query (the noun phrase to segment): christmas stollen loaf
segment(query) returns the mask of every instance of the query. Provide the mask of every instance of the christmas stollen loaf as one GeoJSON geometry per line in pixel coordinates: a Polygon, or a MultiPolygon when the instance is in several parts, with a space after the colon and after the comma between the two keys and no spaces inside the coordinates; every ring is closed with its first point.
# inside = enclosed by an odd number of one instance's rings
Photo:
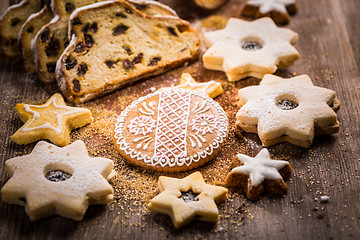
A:
{"type": "Polygon", "coordinates": [[[200,40],[198,34],[191,28],[189,23],[174,16],[152,16],[143,14],[132,5],[125,1],[108,1],[77,9],[72,15],[69,22],[71,26],[69,30],[73,35],[71,42],[62,55],[57,63],[56,74],[59,87],[68,101],[77,102],[85,102],[115,90],[142,78],[159,74],[197,57],[200,46],[200,40]],[[97,31],[87,30],[87,26],[97,24],[97,31]]]}

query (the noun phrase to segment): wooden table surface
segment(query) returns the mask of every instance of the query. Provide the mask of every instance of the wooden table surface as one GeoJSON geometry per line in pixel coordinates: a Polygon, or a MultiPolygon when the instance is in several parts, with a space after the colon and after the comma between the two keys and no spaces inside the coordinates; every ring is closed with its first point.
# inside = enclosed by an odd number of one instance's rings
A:
{"type": "MultiPolygon", "coordinates": [[[[296,46],[302,56],[292,67],[275,73],[280,76],[289,77],[295,74],[308,74],[317,86],[334,89],[342,104],[338,116],[341,125],[340,132],[332,136],[316,137],[309,150],[286,143],[276,145],[268,148],[274,158],[288,160],[294,169],[291,177],[286,181],[289,187],[288,195],[281,197],[265,194],[259,201],[253,202],[247,200],[242,193],[233,189],[229,190],[228,199],[218,205],[221,217],[217,225],[197,221],[179,230],[175,230],[168,216],[150,213],[146,207],[146,203],[157,194],[157,178],[163,174],[128,165],[124,163],[112,144],[111,128],[117,115],[134,100],[159,88],[177,84],[182,72],[189,72],[199,81],[217,80],[223,83],[225,92],[216,99],[225,110],[230,120],[231,127],[229,136],[221,153],[213,160],[204,166],[196,169],[202,172],[206,181],[213,184],[222,184],[226,174],[230,169],[231,160],[238,152],[255,156],[262,147],[257,135],[235,132],[234,119],[237,109],[237,89],[259,83],[259,79],[249,78],[234,84],[227,82],[224,73],[204,69],[200,60],[196,62],[151,79],[144,80],[126,88],[89,103],[81,105],[90,109],[96,120],[90,125],[72,132],[72,140],[81,139],[87,144],[91,156],[101,156],[111,158],[115,163],[118,176],[111,182],[115,192],[115,199],[113,203],[103,206],[90,206],[83,221],[78,222],[57,216],[31,223],[22,206],[8,204],[0,200],[0,239],[158,239],[232,239],[236,238],[255,239],[360,239],[360,102],[360,27],[360,0],[298,0],[299,11],[287,26],[299,34],[299,40],[296,46]],[[331,197],[327,203],[321,203],[317,200],[324,195],[331,197]]],[[[0,140],[0,188],[4,185],[9,178],[4,166],[5,161],[10,158],[30,153],[35,144],[20,146],[10,141],[10,137],[22,124],[13,107],[18,103],[42,103],[58,90],[56,84],[46,85],[26,74],[22,63],[10,63],[0,59],[0,140]]],[[[216,13],[226,17],[239,17],[241,8],[245,0],[231,0],[219,10],[210,12],[202,11],[183,0],[163,1],[175,8],[181,17],[188,19],[198,27],[200,20],[216,13]]],[[[1,0],[0,13],[5,12],[7,0],[1,0]]],[[[194,171],[183,173],[165,175],[175,177],[183,177],[194,171]]]]}

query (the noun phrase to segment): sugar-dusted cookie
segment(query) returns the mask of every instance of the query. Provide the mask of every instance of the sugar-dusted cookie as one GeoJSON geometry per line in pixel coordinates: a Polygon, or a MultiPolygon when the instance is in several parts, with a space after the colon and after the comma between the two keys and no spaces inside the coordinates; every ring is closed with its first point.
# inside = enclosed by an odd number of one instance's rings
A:
{"type": "Polygon", "coordinates": [[[160,171],[173,172],[183,171],[195,168],[211,160],[219,151],[228,131],[228,121],[225,113],[219,104],[210,98],[197,92],[184,89],[164,89],[140,98],[134,102],[123,111],[117,120],[115,131],[115,145],[122,156],[126,158],[129,162],[143,167],[160,171]]]}
{"type": "Polygon", "coordinates": [[[298,34],[288,29],[282,28],[278,28],[270,18],[263,18],[250,22],[234,18],[230,18],[225,29],[205,33],[204,37],[207,45],[209,48],[203,56],[204,66],[209,69],[224,71],[230,81],[236,81],[249,76],[261,78],[266,74],[274,73],[279,68],[284,68],[293,64],[293,62],[299,58],[299,54],[293,45],[295,44],[298,38],[298,34]]]}
{"type": "Polygon", "coordinates": [[[267,17],[271,17],[276,23],[281,24],[288,24],[290,20],[290,15],[294,15],[297,11],[297,6],[294,0],[248,0],[247,4],[243,7],[242,14],[244,16],[255,18],[267,17]]]}
{"type": "Polygon", "coordinates": [[[238,186],[244,190],[248,199],[257,200],[261,195],[265,191],[272,193],[283,195],[287,193],[288,188],[283,179],[285,179],[289,177],[292,171],[290,164],[286,161],[280,160],[272,160],[268,150],[264,148],[253,158],[243,154],[238,154],[236,157],[236,162],[239,162],[239,166],[232,169],[225,179],[225,183],[231,186],[238,186]]]}
{"type": "Polygon", "coordinates": [[[39,105],[17,104],[15,109],[21,119],[25,123],[11,138],[11,140],[19,144],[26,144],[43,139],[47,139],[59,146],[64,146],[70,144],[70,134],[71,130],[81,127],[93,121],[92,120],[91,112],[87,109],[81,108],[70,107],[65,104],[64,100],[60,94],[56,93],[43,105],[39,105]]]}
{"type": "Polygon", "coordinates": [[[241,107],[236,116],[237,120],[236,124],[244,131],[258,133],[259,136],[264,146],[268,146],[282,142],[287,142],[304,147],[309,147],[315,135],[338,133],[339,129],[339,125],[336,112],[339,108],[340,104],[335,92],[331,90],[314,86],[310,78],[306,74],[288,79],[284,79],[273,75],[265,75],[259,86],[251,86],[239,90],[240,103],[241,107]]]}
{"type": "Polygon", "coordinates": [[[5,164],[6,169],[10,176],[9,181],[2,187],[1,192],[3,201],[14,204],[25,205],[25,210],[32,221],[54,215],[59,215],[77,220],[81,220],[90,204],[105,204],[111,202],[113,198],[113,189],[106,179],[112,173],[113,165],[113,161],[105,158],[89,158],[85,144],[81,141],[77,141],[66,147],[61,148],[41,140],[35,147],[31,154],[13,158],[6,161],[5,164]]]}
{"type": "Polygon", "coordinates": [[[196,219],[203,221],[217,222],[219,217],[218,209],[216,204],[226,199],[227,188],[206,184],[200,172],[196,172],[182,179],[172,178],[163,176],[159,177],[159,186],[161,193],[152,199],[148,205],[149,209],[154,212],[166,214],[171,217],[175,228],[179,228],[186,225],[196,219]]]}
{"type": "Polygon", "coordinates": [[[191,75],[187,73],[182,73],[179,85],[171,88],[175,88],[193,90],[199,92],[210,97],[210,98],[214,98],[223,93],[223,89],[221,83],[217,82],[213,80],[209,81],[210,82],[199,83],[194,80],[191,75]]]}

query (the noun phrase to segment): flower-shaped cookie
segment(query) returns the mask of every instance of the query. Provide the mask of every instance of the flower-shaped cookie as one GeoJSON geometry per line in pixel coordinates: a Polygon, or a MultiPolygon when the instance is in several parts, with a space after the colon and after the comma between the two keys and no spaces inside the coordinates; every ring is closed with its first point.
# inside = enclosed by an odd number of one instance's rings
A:
{"type": "Polygon", "coordinates": [[[205,37],[206,45],[210,47],[203,56],[204,66],[209,69],[224,71],[230,81],[236,81],[249,76],[261,78],[266,74],[274,73],[277,69],[287,67],[293,64],[293,62],[299,58],[299,53],[293,46],[296,42],[298,38],[298,34],[286,28],[278,28],[270,18],[263,18],[250,22],[234,18],[231,18],[224,29],[211,32],[205,33],[205,37]]]}
{"type": "Polygon", "coordinates": [[[17,104],[15,108],[21,120],[25,123],[10,139],[18,144],[26,144],[43,139],[47,139],[59,146],[67,146],[70,142],[70,133],[72,129],[78,128],[92,122],[92,118],[91,113],[88,109],[71,107],[66,105],[63,98],[60,94],[56,93],[43,105],[39,105],[17,104]]]}
{"type": "Polygon", "coordinates": [[[200,83],[196,82],[191,75],[187,73],[183,73],[181,76],[180,83],[176,86],[171,88],[177,88],[184,89],[193,90],[208,96],[211,98],[214,98],[223,93],[223,89],[221,83],[212,80],[208,82],[200,83]]]}
{"type": "Polygon", "coordinates": [[[61,148],[41,140],[35,147],[31,154],[10,159],[5,162],[6,169],[11,177],[1,190],[3,201],[14,204],[25,205],[25,209],[31,220],[36,220],[56,214],[76,220],[81,220],[87,209],[89,204],[103,204],[111,202],[113,198],[113,189],[106,179],[112,174],[113,164],[112,160],[104,158],[89,158],[85,144],[81,141],[77,141],[66,147],[61,148]]]}
{"type": "Polygon", "coordinates": [[[251,86],[239,90],[240,103],[241,107],[237,114],[237,124],[243,131],[258,133],[259,136],[264,146],[268,146],[286,141],[304,147],[309,147],[315,135],[338,133],[339,127],[336,111],[339,109],[340,103],[336,97],[336,93],[331,90],[314,86],[310,78],[306,74],[288,79],[284,79],[273,75],[265,75],[259,86],[251,86]]]}
{"type": "Polygon", "coordinates": [[[265,190],[269,192],[282,195],[286,194],[288,187],[282,178],[288,178],[293,170],[287,161],[279,160],[272,160],[268,150],[264,148],[253,158],[243,154],[237,154],[237,160],[240,161],[241,166],[232,169],[225,179],[225,183],[231,186],[239,186],[245,190],[247,198],[253,200],[257,200],[265,190]]]}
{"type": "Polygon", "coordinates": [[[147,207],[152,211],[170,215],[174,224],[175,228],[179,228],[189,223],[195,219],[206,221],[214,222],[218,221],[219,215],[216,204],[222,201],[226,198],[227,192],[226,188],[206,184],[200,172],[196,172],[182,179],[173,178],[161,176],[159,179],[159,186],[161,193],[151,200],[147,207]]]}
{"type": "Polygon", "coordinates": [[[249,0],[245,6],[242,11],[242,15],[256,18],[267,17],[271,17],[276,23],[281,24],[285,24],[289,23],[290,19],[289,13],[291,16],[297,12],[297,5],[295,4],[295,0],[249,0]]]}

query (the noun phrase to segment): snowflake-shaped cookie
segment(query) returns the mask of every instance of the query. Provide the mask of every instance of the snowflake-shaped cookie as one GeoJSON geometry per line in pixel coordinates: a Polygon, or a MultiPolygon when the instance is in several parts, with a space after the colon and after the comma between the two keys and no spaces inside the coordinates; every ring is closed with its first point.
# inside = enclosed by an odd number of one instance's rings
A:
{"type": "Polygon", "coordinates": [[[26,123],[11,137],[11,140],[19,144],[26,144],[43,139],[47,139],[59,146],[64,146],[70,144],[70,133],[72,129],[81,127],[91,122],[92,120],[91,112],[87,109],[81,108],[70,107],[66,105],[62,96],[58,93],[55,93],[45,104],[41,105],[17,104],[15,108],[21,120],[26,123]]]}
{"type": "Polygon", "coordinates": [[[196,172],[182,179],[173,178],[161,176],[159,179],[159,186],[161,193],[151,200],[147,207],[152,211],[170,215],[174,224],[175,228],[179,228],[189,223],[195,219],[206,221],[214,222],[218,221],[219,215],[216,204],[222,201],[226,198],[227,192],[226,188],[206,184],[200,172],[196,172]]]}
{"type": "Polygon", "coordinates": [[[263,18],[250,22],[234,18],[230,18],[225,28],[217,31],[205,33],[205,37],[206,45],[210,47],[203,56],[204,66],[209,69],[224,71],[230,81],[236,81],[249,76],[261,78],[266,74],[274,73],[277,69],[287,67],[293,64],[293,62],[299,58],[299,53],[293,46],[296,42],[298,38],[298,34],[286,28],[278,28],[270,18],[263,18]]]}
{"type": "Polygon", "coordinates": [[[261,82],[259,86],[251,86],[239,90],[240,103],[241,107],[237,114],[237,125],[245,131],[258,133],[259,136],[264,146],[268,146],[285,141],[304,147],[309,147],[312,142],[314,135],[326,134],[330,134],[338,132],[339,128],[336,112],[339,108],[339,102],[334,91],[319,87],[314,86],[310,78],[306,74],[288,79],[284,79],[273,75],[266,75],[261,82]]]}
{"type": "Polygon", "coordinates": [[[280,194],[286,194],[288,189],[286,184],[283,179],[289,177],[292,170],[290,165],[287,161],[279,160],[272,160],[268,150],[264,148],[253,158],[243,154],[238,154],[237,159],[243,165],[232,169],[225,179],[225,183],[231,186],[240,186],[245,190],[247,197],[252,200],[257,200],[264,191],[280,194]]]}
{"type": "Polygon", "coordinates": [[[289,23],[290,19],[289,14],[295,14],[297,11],[297,7],[294,0],[249,0],[245,6],[242,11],[242,15],[251,17],[260,18],[265,16],[270,17],[278,24],[285,24],[289,23]]]}
{"type": "Polygon", "coordinates": [[[36,220],[57,214],[58,215],[71,218],[75,220],[81,220],[86,212],[89,204],[103,204],[111,202],[113,198],[113,189],[106,179],[112,174],[113,164],[112,160],[104,158],[89,158],[85,144],[81,141],[77,141],[66,147],[60,148],[44,141],[41,141],[36,145],[31,154],[10,159],[5,162],[6,169],[11,177],[1,190],[3,201],[14,204],[25,205],[25,209],[31,220],[36,220]]]}

